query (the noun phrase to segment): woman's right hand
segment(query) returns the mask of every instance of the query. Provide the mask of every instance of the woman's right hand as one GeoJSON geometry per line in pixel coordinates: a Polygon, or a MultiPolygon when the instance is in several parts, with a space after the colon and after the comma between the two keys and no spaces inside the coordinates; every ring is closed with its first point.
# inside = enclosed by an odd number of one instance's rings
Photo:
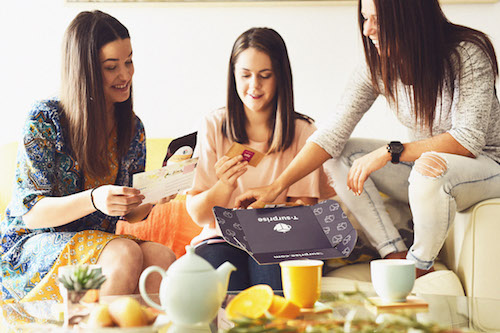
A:
{"type": "Polygon", "coordinates": [[[263,208],[266,203],[270,203],[274,202],[281,192],[275,184],[275,182],[267,186],[251,189],[240,195],[236,197],[235,202],[235,208],[263,208]]]}
{"type": "Polygon", "coordinates": [[[236,188],[236,183],[237,179],[247,171],[248,162],[243,160],[243,155],[239,155],[231,158],[224,156],[217,161],[214,167],[215,167],[216,175],[220,182],[229,187],[233,189],[236,188]]]}
{"type": "Polygon", "coordinates": [[[141,195],[140,190],[134,188],[114,185],[103,185],[93,190],[91,200],[93,200],[94,206],[103,213],[110,216],[125,216],[141,204],[145,197],[141,195]]]}

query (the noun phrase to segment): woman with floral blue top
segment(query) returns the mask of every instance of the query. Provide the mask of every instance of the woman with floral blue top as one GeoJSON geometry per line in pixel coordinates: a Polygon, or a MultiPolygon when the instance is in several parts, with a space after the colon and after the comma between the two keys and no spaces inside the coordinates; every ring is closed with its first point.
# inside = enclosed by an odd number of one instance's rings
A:
{"type": "MultiPolygon", "coordinates": [[[[143,197],[139,191],[131,187],[133,173],[144,171],[146,154],[144,125],[132,110],[132,77],[134,73],[130,37],[127,29],[113,17],[100,11],[81,12],[70,24],[64,35],[62,85],[60,100],[47,100],[36,103],[30,112],[23,130],[23,140],[18,152],[14,194],[1,225],[1,251],[2,297],[5,302],[12,299],[26,301],[60,298],[57,282],[58,267],[79,263],[100,264],[107,280],[101,288],[101,294],[130,294],[136,292],[140,273],[149,265],[158,265],[165,269],[176,259],[174,253],[163,245],[139,240],[131,236],[115,235],[116,222],[121,218],[131,222],[141,221],[152,208],[152,204],[142,204],[143,197]]],[[[157,292],[161,278],[153,276],[148,280],[147,289],[157,292]]]]}

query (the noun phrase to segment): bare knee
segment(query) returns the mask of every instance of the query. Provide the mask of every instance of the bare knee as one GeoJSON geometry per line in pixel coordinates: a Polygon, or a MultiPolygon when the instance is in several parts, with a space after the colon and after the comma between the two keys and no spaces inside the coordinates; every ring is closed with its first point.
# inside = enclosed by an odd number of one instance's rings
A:
{"type": "MultiPolygon", "coordinates": [[[[172,250],[165,246],[161,244],[152,242],[145,242],[140,245],[143,254],[144,260],[143,267],[144,269],[150,266],[158,266],[165,270],[175,261],[176,257],[172,250]]],[[[162,280],[161,275],[155,273],[148,276],[145,286],[148,293],[158,293],[162,280]]]]}
{"type": "Polygon", "coordinates": [[[427,152],[422,154],[420,158],[415,161],[414,169],[421,175],[433,178],[437,178],[441,176],[446,172],[447,168],[447,163],[445,159],[439,155],[433,152],[427,152]]]}
{"type": "Polygon", "coordinates": [[[140,246],[134,241],[130,239],[122,238],[118,238],[109,242],[105,247],[100,257],[98,262],[102,260],[107,260],[111,261],[106,263],[110,266],[123,266],[124,264],[136,266],[138,265],[141,266],[143,261],[142,252],[140,246]]]}
{"type": "Polygon", "coordinates": [[[152,242],[145,242],[139,245],[142,251],[144,260],[143,265],[144,268],[154,265],[162,267],[163,269],[167,269],[176,259],[174,252],[166,246],[158,243],[152,242]]]}
{"type": "Polygon", "coordinates": [[[143,256],[139,244],[132,240],[124,238],[119,238],[111,241],[106,245],[102,252],[97,263],[102,266],[103,273],[107,276],[108,281],[102,287],[104,294],[129,294],[135,291],[143,266],[143,256]]]}

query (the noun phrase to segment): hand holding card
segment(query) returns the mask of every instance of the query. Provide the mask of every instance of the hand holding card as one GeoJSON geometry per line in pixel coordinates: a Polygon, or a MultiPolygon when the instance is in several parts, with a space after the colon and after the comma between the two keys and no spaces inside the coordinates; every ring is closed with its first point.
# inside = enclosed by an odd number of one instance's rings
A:
{"type": "Polygon", "coordinates": [[[187,189],[191,188],[197,164],[198,158],[194,158],[163,167],[159,169],[133,174],[133,187],[140,190],[141,194],[145,196],[143,203],[155,203],[163,199],[187,189]]]}
{"type": "Polygon", "coordinates": [[[244,160],[248,162],[250,166],[256,167],[265,155],[265,154],[262,153],[251,148],[235,142],[226,153],[225,156],[228,156],[230,158],[240,155],[242,155],[244,160]]]}

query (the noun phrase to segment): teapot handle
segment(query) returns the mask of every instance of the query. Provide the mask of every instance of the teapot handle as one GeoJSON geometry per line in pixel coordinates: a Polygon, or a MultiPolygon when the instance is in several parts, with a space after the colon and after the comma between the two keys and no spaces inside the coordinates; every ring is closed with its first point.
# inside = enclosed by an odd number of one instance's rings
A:
{"type": "MultiPolygon", "coordinates": [[[[143,271],[140,277],[139,283],[139,287],[140,293],[142,297],[146,302],[149,305],[161,311],[164,311],[160,305],[150,299],[149,295],[148,295],[145,287],[145,283],[148,275],[153,272],[156,272],[162,275],[162,282],[165,277],[166,277],[166,273],[161,267],[157,266],[150,266],[143,271]]],[[[160,296],[160,300],[161,302],[161,298],[160,296]]]]}

